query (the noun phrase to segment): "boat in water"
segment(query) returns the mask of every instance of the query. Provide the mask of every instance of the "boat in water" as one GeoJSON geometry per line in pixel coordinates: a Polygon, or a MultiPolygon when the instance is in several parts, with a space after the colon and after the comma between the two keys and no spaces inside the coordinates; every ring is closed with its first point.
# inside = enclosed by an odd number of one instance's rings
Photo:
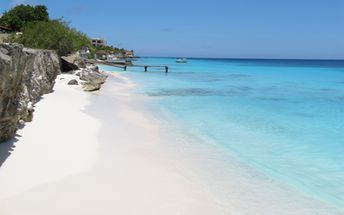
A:
{"type": "Polygon", "coordinates": [[[176,61],[176,63],[187,63],[187,59],[185,58],[178,58],[176,61]]]}

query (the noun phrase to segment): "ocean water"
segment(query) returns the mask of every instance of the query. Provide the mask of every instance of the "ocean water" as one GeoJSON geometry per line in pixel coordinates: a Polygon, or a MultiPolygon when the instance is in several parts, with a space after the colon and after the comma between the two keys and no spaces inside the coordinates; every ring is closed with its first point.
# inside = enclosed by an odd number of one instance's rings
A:
{"type": "MultiPolygon", "coordinates": [[[[147,73],[143,72],[143,68],[130,68],[123,74],[137,83],[136,93],[148,96],[152,99],[154,108],[160,113],[183,124],[193,135],[202,135],[211,140],[222,149],[234,154],[244,162],[268,177],[330,204],[338,208],[344,209],[344,61],[290,60],[241,60],[219,59],[189,59],[188,64],[177,64],[174,58],[141,58],[134,64],[161,65],[168,65],[170,72],[166,75],[163,69],[150,69],[147,73]]],[[[105,66],[101,69],[118,71],[118,69],[105,66]]]]}

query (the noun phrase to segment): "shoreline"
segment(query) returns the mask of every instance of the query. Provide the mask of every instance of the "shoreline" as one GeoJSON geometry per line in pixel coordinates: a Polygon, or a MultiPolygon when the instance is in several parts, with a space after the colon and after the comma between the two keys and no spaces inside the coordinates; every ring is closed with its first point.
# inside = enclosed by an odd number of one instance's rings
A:
{"type": "MultiPolygon", "coordinates": [[[[190,139],[179,133],[169,132],[176,126],[163,121],[145,108],[145,102],[131,91],[135,85],[123,76],[116,73],[110,75],[100,92],[90,94],[84,93],[82,109],[77,109],[78,115],[88,117],[89,122],[94,121],[94,126],[81,134],[97,137],[91,141],[90,149],[94,150],[98,154],[88,154],[82,142],[75,138],[60,148],[71,147],[70,143],[79,143],[71,154],[70,159],[76,159],[84,155],[83,165],[78,166],[78,171],[72,171],[67,174],[65,170],[53,173],[64,177],[57,177],[52,180],[38,182],[30,189],[20,192],[12,198],[0,199],[0,213],[5,214],[100,214],[112,213],[125,214],[263,214],[312,214],[340,214],[330,208],[325,207],[318,209],[317,201],[299,196],[289,197],[296,194],[277,184],[246,167],[234,159],[228,158],[212,145],[202,144],[202,140],[196,139],[190,139]],[[58,207],[61,203],[65,207],[58,207]]],[[[15,149],[7,162],[25,155],[31,149],[25,148],[20,155],[17,151],[26,144],[15,149]]],[[[20,132],[29,130],[29,126],[41,120],[36,118],[42,114],[43,107],[36,109],[34,121],[28,125],[20,132]]],[[[40,148],[40,153],[47,153],[48,149],[40,148]]],[[[68,96],[73,99],[82,94],[68,96]]],[[[0,181],[3,169],[0,167],[0,181]]],[[[23,171],[17,165],[17,171],[23,171]]],[[[71,89],[71,86],[67,86],[65,81],[65,87],[71,89]]],[[[8,177],[9,182],[15,178],[8,177]]],[[[24,138],[30,134],[22,134],[24,138]]],[[[87,123],[84,127],[91,126],[87,123]]]]}

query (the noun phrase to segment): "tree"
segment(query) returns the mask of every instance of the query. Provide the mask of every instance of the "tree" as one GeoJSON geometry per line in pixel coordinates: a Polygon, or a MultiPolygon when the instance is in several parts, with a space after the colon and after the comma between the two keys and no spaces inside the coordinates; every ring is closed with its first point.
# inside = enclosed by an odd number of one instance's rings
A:
{"type": "Polygon", "coordinates": [[[8,27],[14,31],[21,31],[21,29],[29,23],[31,22],[40,21],[48,21],[49,19],[48,10],[47,12],[47,7],[43,5],[32,6],[28,5],[19,5],[4,13],[2,17],[0,19],[0,25],[2,25],[8,27]]]}
{"type": "Polygon", "coordinates": [[[34,7],[35,16],[35,21],[45,21],[49,20],[49,17],[47,7],[43,5],[38,5],[34,7]]]}

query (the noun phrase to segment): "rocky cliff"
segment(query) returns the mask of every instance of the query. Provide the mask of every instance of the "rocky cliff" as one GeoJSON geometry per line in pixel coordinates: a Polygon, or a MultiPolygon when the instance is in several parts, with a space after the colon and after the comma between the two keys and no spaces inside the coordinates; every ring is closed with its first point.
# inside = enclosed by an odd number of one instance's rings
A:
{"type": "Polygon", "coordinates": [[[41,95],[52,92],[56,77],[60,72],[60,64],[58,56],[54,51],[28,49],[17,44],[0,44],[0,142],[7,140],[15,134],[19,122],[24,123],[22,122],[32,121],[33,105],[40,99],[41,95]]]}

